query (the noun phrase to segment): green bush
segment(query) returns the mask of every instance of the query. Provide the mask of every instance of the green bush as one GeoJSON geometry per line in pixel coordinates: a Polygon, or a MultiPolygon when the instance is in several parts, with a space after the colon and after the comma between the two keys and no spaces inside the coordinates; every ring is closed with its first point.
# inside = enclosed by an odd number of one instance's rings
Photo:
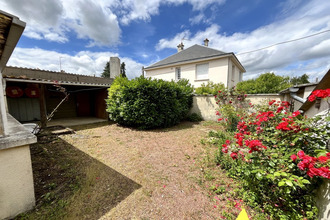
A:
{"type": "Polygon", "coordinates": [[[147,129],[159,127],[167,127],[175,125],[185,118],[192,105],[192,95],[193,89],[187,80],[181,80],[178,82],[171,82],[141,77],[131,80],[121,77],[117,77],[109,89],[108,88],[107,110],[110,119],[124,126],[137,127],[141,129],[147,129]]]}
{"type": "Polygon", "coordinates": [[[203,120],[202,116],[196,113],[194,113],[190,114],[187,118],[188,121],[194,122],[198,122],[203,121],[203,120]]]}
{"type": "Polygon", "coordinates": [[[195,94],[202,95],[208,95],[210,94],[215,95],[220,91],[225,89],[225,87],[223,83],[217,83],[209,82],[205,85],[204,83],[199,87],[195,89],[195,94]]]}

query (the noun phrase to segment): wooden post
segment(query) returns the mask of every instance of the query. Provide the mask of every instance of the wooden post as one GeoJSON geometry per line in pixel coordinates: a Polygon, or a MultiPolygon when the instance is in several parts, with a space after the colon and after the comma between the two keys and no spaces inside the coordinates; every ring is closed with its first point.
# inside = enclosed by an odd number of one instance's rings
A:
{"type": "Polygon", "coordinates": [[[46,128],[47,126],[47,118],[45,98],[45,86],[44,84],[40,84],[39,88],[40,88],[39,102],[40,106],[40,112],[41,128],[46,128]]]}

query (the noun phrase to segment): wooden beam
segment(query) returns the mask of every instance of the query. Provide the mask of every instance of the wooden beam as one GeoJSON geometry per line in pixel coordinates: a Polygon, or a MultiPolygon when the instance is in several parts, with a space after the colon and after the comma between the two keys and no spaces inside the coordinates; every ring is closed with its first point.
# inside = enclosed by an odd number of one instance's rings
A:
{"type": "Polygon", "coordinates": [[[40,111],[41,128],[46,128],[47,126],[47,115],[46,110],[45,93],[45,85],[43,84],[39,84],[40,93],[39,97],[40,111]]]}

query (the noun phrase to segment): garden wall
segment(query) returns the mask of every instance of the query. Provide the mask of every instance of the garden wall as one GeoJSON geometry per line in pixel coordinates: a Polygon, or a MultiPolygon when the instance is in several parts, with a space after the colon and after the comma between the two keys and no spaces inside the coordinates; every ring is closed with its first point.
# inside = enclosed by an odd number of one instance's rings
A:
{"type": "MultiPolygon", "coordinates": [[[[214,95],[194,95],[193,100],[193,106],[191,110],[190,109],[190,114],[192,113],[196,113],[202,116],[204,120],[218,121],[218,117],[216,116],[216,112],[218,107],[215,100],[214,95]]],[[[267,101],[272,100],[276,100],[278,101],[283,100],[283,96],[279,94],[251,94],[247,95],[247,99],[249,99],[252,104],[260,104],[267,101]]]]}

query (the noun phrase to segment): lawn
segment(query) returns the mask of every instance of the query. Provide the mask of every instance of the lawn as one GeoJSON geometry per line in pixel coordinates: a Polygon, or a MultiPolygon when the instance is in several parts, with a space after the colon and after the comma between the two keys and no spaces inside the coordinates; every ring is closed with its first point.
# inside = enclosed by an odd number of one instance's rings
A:
{"type": "Polygon", "coordinates": [[[184,122],[172,128],[143,131],[106,123],[74,128],[76,133],[58,136],[50,135],[48,130],[39,136],[39,142],[31,147],[31,151],[37,204],[35,209],[18,217],[24,219],[218,219],[227,213],[238,213],[241,204],[233,199],[235,197],[234,182],[228,178],[224,174],[213,162],[213,156],[216,148],[201,144],[201,139],[206,138],[209,131],[221,128],[216,123],[206,122],[198,123],[184,122]],[[214,186],[220,188],[223,192],[212,193],[214,186]]]}

